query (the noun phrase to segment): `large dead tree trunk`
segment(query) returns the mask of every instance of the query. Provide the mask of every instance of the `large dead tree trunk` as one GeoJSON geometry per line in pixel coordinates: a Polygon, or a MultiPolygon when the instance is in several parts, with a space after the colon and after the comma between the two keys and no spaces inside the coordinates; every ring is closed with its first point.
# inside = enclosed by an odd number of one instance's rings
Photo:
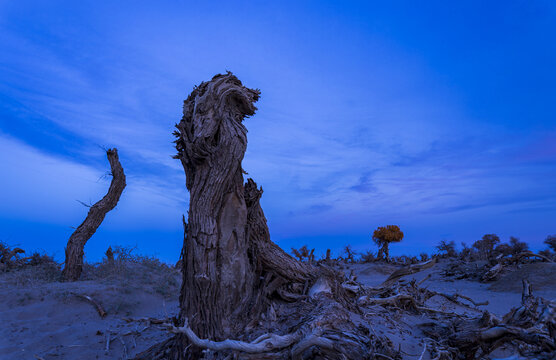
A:
{"type": "Polygon", "coordinates": [[[242,123],[244,118],[254,114],[259,91],[245,88],[236,77],[229,73],[216,76],[210,81],[197,86],[184,103],[184,115],[177,127],[176,148],[186,174],[186,183],[190,196],[187,230],[183,250],[183,281],[180,296],[180,316],[172,328],[177,337],[139,354],[137,359],[223,359],[229,350],[240,350],[250,353],[277,349],[282,353],[275,358],[299,358],[314,347],[320,347],[326,358],[358,359],[367,346],[360,329],[349,320],[349,302],[354,303],[341,284],[342,275],[327,267],[316,267],[296,260],[271,241],[266,219],[259,202],[262,192],[251,178],[244,186],[241,163],[247,146],[246,130],[242,123]],[[261,319],[271,319],[284,335],[264,335],[269,338],[261,345],[262,338],[256,334],[261,319]],[[277,316],[274,310],[275,306],[284,306],[300,316],[277,316]],[[201,347],[219,352],[216,357],[202,357],[201,347]],[[259,337],[252,342],[233,341],[228,339],[251,337],[259,337]],[[293,335],[286,335],[292,328],[300,329],[293,335]]]}
{"type": "Polygon", "coordinates": [[[126,185],[126,178],[118,157],[117,149],[107,149],[107,156],[111,169],[111,173],[113,177],[107,194],[99,201],[92,206],[90,208],[86,218],[70,237],[65,252],[65,266],[62,272],[62,279],[65,281],[77,281],[81,274],[83,265],[84,249],[85,245],[99,227],[108,212],[115,208],[126,185]]]}
{"type": "Polygon", "coordinates": [[[256,109],[254,105],[259,96],[259,91],[246,88],[234,75],[216,75],[210,82],[205,82],[196,87],[184,103],[183,118],[177,126],[176,148],[186,174],[186,186],[190,193],[187,235],[185,239],[183,263],[183,282],[180,301],[182,323],[187,318],[192,329],[202,337],[220,340],[234,332],[234,327],[241,324],[240,318],[249,305],[254,285],[254,269],[248,255],[249,246],[246,235],[247,219],[247,209],[244,197],[243,179],[241,163],[247,146],[246,129],[242,123],[244,117],[253,115],[256,109]]]}

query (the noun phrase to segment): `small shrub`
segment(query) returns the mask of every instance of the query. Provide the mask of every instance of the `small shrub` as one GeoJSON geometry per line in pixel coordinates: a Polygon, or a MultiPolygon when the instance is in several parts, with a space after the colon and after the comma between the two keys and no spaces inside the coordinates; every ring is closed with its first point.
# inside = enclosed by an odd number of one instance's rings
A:
{"type": "Polygon", "coordinates": [[[371,263],[376,261],[377,259],[374,253],[375,252],[368,250],[370,251],[367,251],[361,255],[361,261],[364,263],[371,263]]]}
{"type": "Polygon", "coordinates": [[[7,272],[11,273],[5,279],[10,283],[17,285],[26,285],[41,282],[52,282],[58,280],[60,275],[60,266],[51,256],[34,251],[30,256],[24,256],[25,250],[18,248],[12,248],[4,242],[0,242],[0,272],[7,272]]]}
{"type": "Polygon", "coordinates": [[[135,289],[141,288],[153,293],[159,294],[167,298],[170,298],[179,294],[179,270],[162,262],[158,259],[152,256],[147,256],[135,254],[136,247],[111,246],[114,257],[113,262],[108,256],[98,263],[85,263],[81,280],[94,280],[112,284],[116,283],[121,291],[125,293],[130,293],[135,289]]]}

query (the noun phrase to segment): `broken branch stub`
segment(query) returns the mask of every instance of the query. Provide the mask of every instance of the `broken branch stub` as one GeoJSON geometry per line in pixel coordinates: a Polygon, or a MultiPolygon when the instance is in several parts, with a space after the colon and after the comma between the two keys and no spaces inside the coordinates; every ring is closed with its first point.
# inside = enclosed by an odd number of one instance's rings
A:
{"type": "Polygon", "coordinates": [[[90,207],[89,211],[84,221],[74,232],[70,237],[65,252],[65,266],[62,272],[62,280],[67,281],[77,281],[82,273],[84,250],[85,245],[101,224],[108,212],[115,208],[126,185],[126,178],[122,167],[119,160],[117,148],[106,150],[107,157],[111,168],[112,180],[107,194],[99,201],[90,207]]]}

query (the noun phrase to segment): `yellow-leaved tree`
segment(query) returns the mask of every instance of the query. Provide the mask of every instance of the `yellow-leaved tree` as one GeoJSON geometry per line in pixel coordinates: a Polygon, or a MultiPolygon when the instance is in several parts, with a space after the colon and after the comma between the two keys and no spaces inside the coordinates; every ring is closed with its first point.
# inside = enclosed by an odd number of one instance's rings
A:
{"type": "Polygon", "coordinates": [[[388,225],[384,227],[379,227],[374,231],[372,239],[379,246],[378,259],[385,259],[388,263],[389,259],[389,244],[393,242],[400,242],[403,238],[404,234],[397,225],[388,225]]]}

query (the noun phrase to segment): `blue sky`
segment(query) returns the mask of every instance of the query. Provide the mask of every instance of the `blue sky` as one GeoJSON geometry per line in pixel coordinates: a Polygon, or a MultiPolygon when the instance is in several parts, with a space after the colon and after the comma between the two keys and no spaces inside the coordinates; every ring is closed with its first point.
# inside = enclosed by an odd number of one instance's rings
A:
{"type": "Polygon", "coordinates": [[[556,5],[551,1],[384,2],[289,2],[79,1],[0,1],[0,150],[2,154],[0,217],[0,239],[30,249],[43,249],[61,259],[67,238],[88,212],[77,200],[94,203],[104,195],[110,182],[104,148],[117,147],[129,182],[117,208],[110,214],[86,247],[87,259],[98,260],[108,244],[137,245],[140,252],[154,254],[168,261],[176,261],[182,244],[181,216],[188,204],[184,173],[178,161],[173,159],[173,125],[180,119],[182,102],[195,84],[230,69],[247,85],[262,91],[257,114],[246,121],[249,145],[243,166],[265,191],[262,202],[274,241],[285,249],[306,244],[322,254],[328,247],[337,252],[348,243],[360,251],[374,248],[370,238],[377,225],[398,224],[407,235],[402,243],[392,246],[392,254],[431,252],[441,239],[471,243],[486,233],[519,237],[539,250],[545,237],[556,232],[556,40],[556,5]]]}

